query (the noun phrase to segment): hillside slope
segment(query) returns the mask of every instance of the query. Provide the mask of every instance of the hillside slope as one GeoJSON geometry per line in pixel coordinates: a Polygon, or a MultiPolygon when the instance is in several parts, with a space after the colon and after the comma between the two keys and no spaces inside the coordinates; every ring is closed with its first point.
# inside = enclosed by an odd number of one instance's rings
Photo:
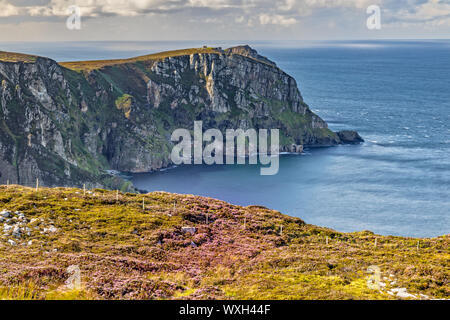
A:
{"type": "Polygon", "coordinates": [[[85,193],[78,189],[34,189],[17,186],[1,186],[0,191],[0,228],[4,230],[0,240],[0,298],[69,299],[277,299],[430,299],[450,297],[450,239],[448,235],[432,239],[418,239],[375,235],[371,232],[343,233],[307,224],[301,220],[258,206],[243,207],[231,205],[222,201],[190,195],[181,195],[157,192],[143,195],[118,193],[97,189],[85,193]],[[80,268],[81,288],[69,290],[65,284],[71,274],[67,269],[70,265],[80,268]],[[367,284],[370,276],[369,267],[380,270],[380,290],[370,289],[367,284]]]}
{"type": "Polygon", "coordinates": [[[32,186],[37,178],[46,186],[81,186],[85,183],[92,187],[130,189],[130,185],[108,174],[108,170],[144,172],[170,166],[171,134],[176,127],[192,130],[194,120],[202,120],[204,129],[212,128],[225,129],[251,128],[280,129],[281,151],[298,151],[298,145],[325,146],[363,141],[355,132],[335,133],[329,130],[326,123],[309,109],[298,90],[296,81],[277,67],[275,63],[259,55],[251,47],[243,46],[225,50],[214,48],[186,49],[120,60],[57,63],[47,58],[0,52],[0,183],[9,182],[32,186]]]}

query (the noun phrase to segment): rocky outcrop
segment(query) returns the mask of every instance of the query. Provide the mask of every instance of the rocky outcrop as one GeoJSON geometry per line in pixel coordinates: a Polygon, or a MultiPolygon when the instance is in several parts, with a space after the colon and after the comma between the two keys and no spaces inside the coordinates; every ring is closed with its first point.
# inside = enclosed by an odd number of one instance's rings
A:
{"type": "Polygon", "coordinates": [[[357,133],[347,132],[337,134],[329,130],[326,123],[311,111],[299,92],[296,81],[277,67],[274,63],[247,46],[225,49],[190,50],[147,56],[126,60],[59,64],[50,59],[35,57],[22,60],[1,59],[8,53],[0,53],[0,183],[6,182],[33,185],[36,179],[49,186],[79,186],[85,183],[92,187],[131,188],[122,180],[109,174],[108,170],[144,172],[170,166],[171,134],[176,128],[193,129],[194,120],[203,120],[203,129],[214,128],[224,129],[280,128],[281,151],[302,152],[304,146],[324,146],[362,141],[357,133]]]}
{"type": "Polygon", "coordinates": [[[360,135],[355,131],[351,131],[345,130],[347,131],[343,131],[337,132],[337,134],[342,143],[347,144],[359,144],[363,142],[365,142],[364,141],[360,135]]]}

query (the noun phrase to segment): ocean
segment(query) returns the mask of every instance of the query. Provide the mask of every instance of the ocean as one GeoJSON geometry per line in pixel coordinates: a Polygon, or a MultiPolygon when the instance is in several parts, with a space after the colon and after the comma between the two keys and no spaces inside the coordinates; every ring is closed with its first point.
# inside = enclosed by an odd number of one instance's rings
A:
{"type": "MultiPolygon", "coordinates": [[[[317,114],[327,121],[332,130],[356,129],[366,141],[363,145],[313,149],[307,149],[303,155],[285,155],[281,157],[279,174],[272,176],[259,176],[259,166],[242,165],[228,166],[183,166],[155,173],[135,174],[130,178],[137,188],[152,191],[159,190],[213,197],[239,205],[262,205],[289,215],[299,217],[308,223],[328,227],[345,232],[369,230],[379,234],[418,237],[433,237],[450,233],[450,41],[409,41],[271,42],[248,42],[262,54],[276,62],[278,66],[296,79],[304,99],[317,114]]],[[[2,43],[0,50],[15,51],[44,55],[59,61],[130,57],[170,49],[200,46],[204,44],[226,47],[243,43],[232,43],[186,42],[89,42],[67,43],[2,43]]]]}

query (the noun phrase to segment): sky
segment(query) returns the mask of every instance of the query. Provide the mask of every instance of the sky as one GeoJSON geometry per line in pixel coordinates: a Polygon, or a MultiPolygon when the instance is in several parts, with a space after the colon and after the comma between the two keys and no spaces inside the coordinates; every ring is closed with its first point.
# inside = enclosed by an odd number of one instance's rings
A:
{"type": "MultiPolygon", "coordinates": [[[[202,40],[323,40],[390,39],[450,39],[450,0],[0,0],[0,41],[121,41],[202,40]],[[367,13],[367,8],[374,5],[380,7],[381,28],[370,30],[367,26],[367,20],[373,13],[367,13]],[[68,9],[74,5],[78,6],[81,14],[79,30],[67,27],[67,21],[73,12],[68,9]]],[[[71,19],[71,26],[77,20],[71,19]]]]}

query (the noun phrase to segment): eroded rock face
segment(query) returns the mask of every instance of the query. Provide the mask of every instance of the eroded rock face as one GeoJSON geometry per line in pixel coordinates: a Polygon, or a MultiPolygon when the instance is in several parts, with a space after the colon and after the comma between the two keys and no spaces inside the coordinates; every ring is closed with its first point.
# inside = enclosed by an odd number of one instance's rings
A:
{"type": "Polygon", "coordinates": [[[339,131],[341,132],[337,132],[337,134],[340,139],[342,143],[347,144],[359,144],[363,142],[365,142],[364,141],[360,135],[355,131],[339,131]]]}
{"type": "Polygon", "coordinates": [[[49,59],[39,58],[32,62],[0,62],[0,183],[6,182],[33,185],[37,177],[43,186],[79,186],[86,182],[91,186],[119,187],[124,182],[105,173],[109,169],[133,172],[145,172],[170,166],[171,134],[177,128],[193,129],[194,120],[202,120],[204,131],[210,128],[227,129],[280,129],[281,139],[280,151],[301,152],[304,145],[335,145],[343,142],[352,144],[360,138],[357,134],[331,132],[324,121],[312,112],[303,100],[295,80],[277,67],[275,63],[260,55],[248,45],[229,49],[170,56],[156,60],[146,59],[107,65],[98,69],[79,71],[70,70],[49,59]]]}

